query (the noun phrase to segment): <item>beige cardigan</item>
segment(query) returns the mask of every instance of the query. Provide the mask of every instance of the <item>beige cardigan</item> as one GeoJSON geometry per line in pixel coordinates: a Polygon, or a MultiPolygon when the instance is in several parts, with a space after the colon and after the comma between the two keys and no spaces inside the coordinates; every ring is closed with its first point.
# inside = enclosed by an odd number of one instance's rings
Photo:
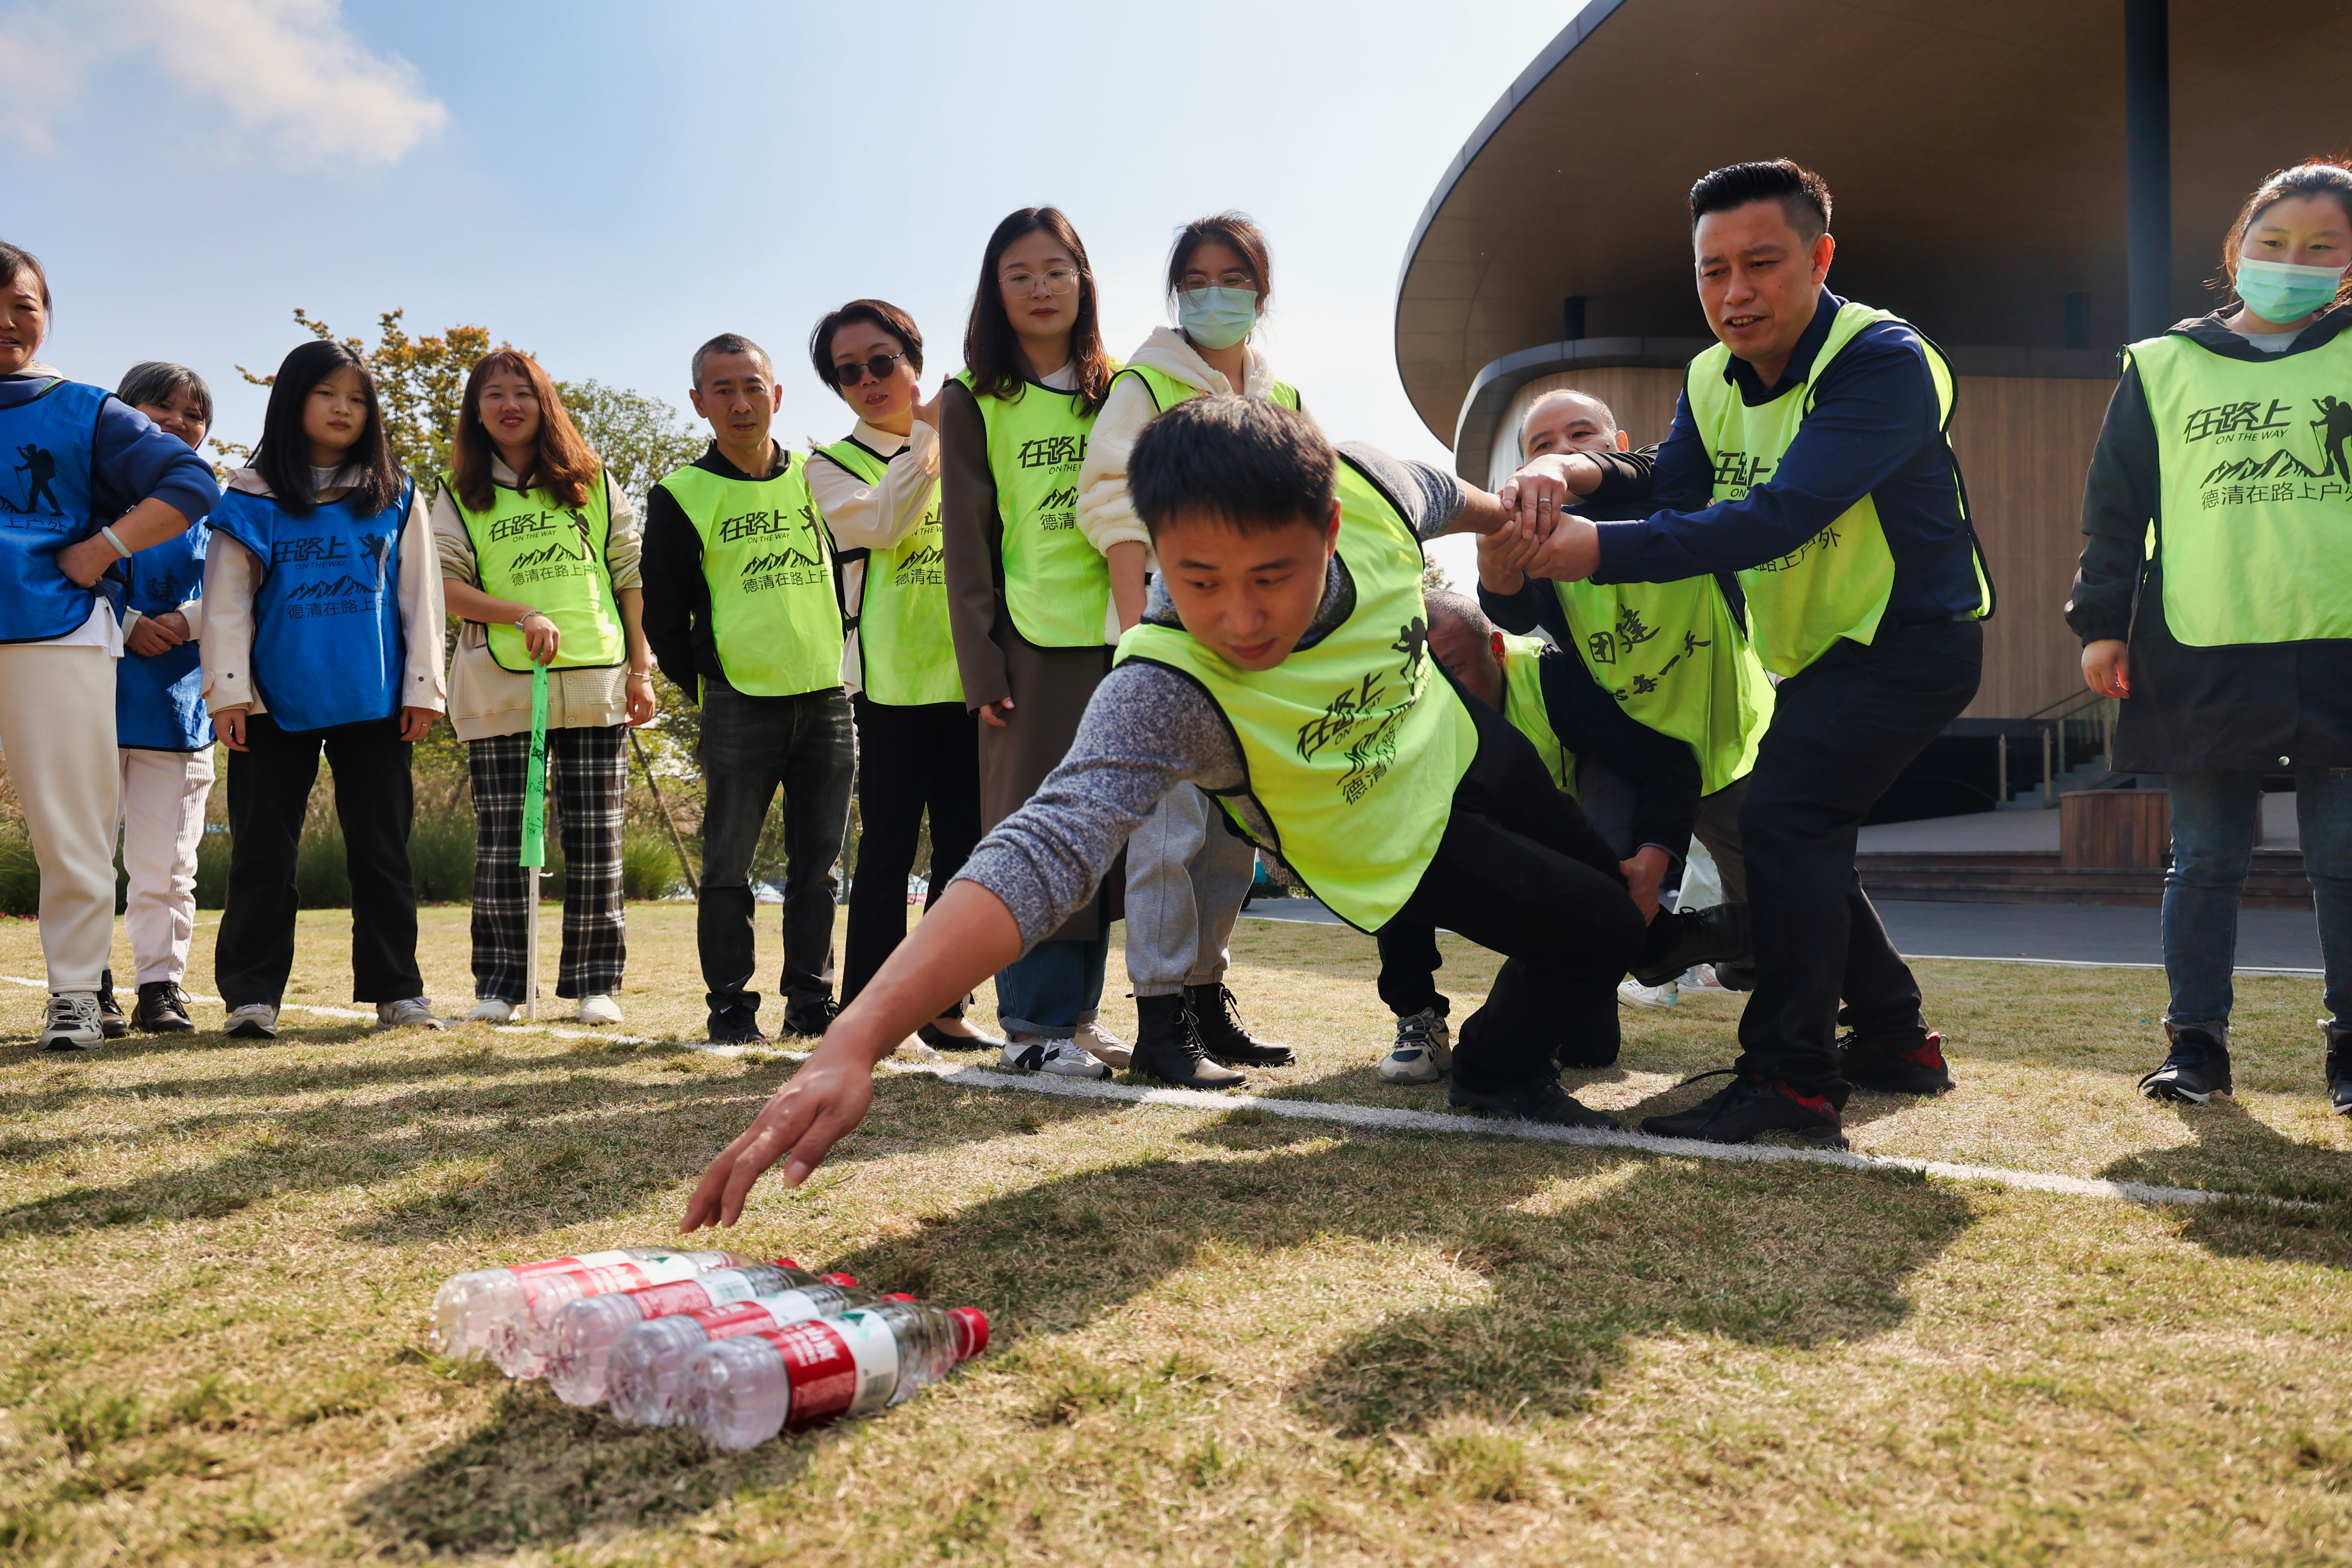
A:
{"type": "MultiPolygon", "coordinates": [[[[506,669],[491,656],[483,625],[461,621],[450,670],[448,710],[457,737],[468,741],[529,731],[531,727],[532,676],[506,669]]],[[[608,728],[626,722],[626,658],[610,668],[568,668],[550,671],[548,721],[549,728],[608,728]]],[[[611,521],[605,555],[615,591],[641,587],[641,525],[633,502],[604,476],[611,521]]],[[[472,542],[455,502],[444,488],[436,489],[430,514],[441,577],[480,586],[472,542]]],[[[501,458],[492,456],[492,480],[511,489],[518,478],[501,458]]]]}

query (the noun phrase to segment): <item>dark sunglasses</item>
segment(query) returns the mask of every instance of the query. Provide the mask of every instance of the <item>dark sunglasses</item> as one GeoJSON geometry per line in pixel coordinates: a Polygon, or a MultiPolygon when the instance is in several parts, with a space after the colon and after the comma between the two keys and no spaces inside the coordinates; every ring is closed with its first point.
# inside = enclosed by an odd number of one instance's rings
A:
{"type": "Polygon", "coordinates": [[[896,363],[906,356],[902,353],[877,355],[865,362],[834,365],[833,374],[839,385],[845,388],[857,386],[867,374],[878,381],[891,374],[896,363]]]}

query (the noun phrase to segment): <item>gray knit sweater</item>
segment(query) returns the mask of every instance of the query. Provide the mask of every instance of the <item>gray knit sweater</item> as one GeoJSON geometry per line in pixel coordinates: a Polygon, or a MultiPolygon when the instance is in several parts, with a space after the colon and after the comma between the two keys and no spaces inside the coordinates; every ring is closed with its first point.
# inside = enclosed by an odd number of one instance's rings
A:
{"type": "MultiPolygon", "coordinates": [[[[1179,784],[1190,783],[1213,793],[1239,790],[1246,777],[1235,739],[1214,703],[1197,684],[1160,666],[1130,662],[1116,667],[1095,691],[1068,753],[1029,802],[982,838],[959,874],[993,891],[1013,913],[1026,951],[1087,903],[1130,835],[1179,784]]],[[[1420,539],[1444,533],[1465,506],[1468,490],[1455,477],[1425,464],[1395,458],[1367,446],[1341,444],[1341,455],[1388,496],[1420,539]]],[[[1348,612],[1345,580],[1334,561],[1307,641],[1328,633],[1348,612]]],[[[1234,801],[1261,843],[1272,837],[1257,801],[1244,795],[1234,801]]],[[[1160,616],[1171,608],[1163,586],[1154,584],[1149,613],[1160,616]]]]}

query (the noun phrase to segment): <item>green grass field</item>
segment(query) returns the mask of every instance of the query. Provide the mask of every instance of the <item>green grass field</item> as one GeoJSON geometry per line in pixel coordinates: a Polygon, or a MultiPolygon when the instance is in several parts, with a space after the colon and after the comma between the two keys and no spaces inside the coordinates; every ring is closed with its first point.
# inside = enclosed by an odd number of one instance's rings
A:
{"type": "MultiPolygon", "coordinates": [[[[1256,1110],[1090,1102],[892,1075],[865,1127],[803,1192],[760,1191],[730,1245],[988,1310],[995,1344],[946,1384],[875,1419],[719,1457],[680,1431],[635,1432],[430,1352],[425,1313],[439,1279],[460,1268],[665,1238],[699,1168],[793,1069],[788,1058],[474,1027],[390,1037],[293,1013],[278,1043],[133,1039],[64,1063],[30,1049],[38,993],[0,985],[0,1556],[32,1563],[250,1563],[441,1556],[540,1564],[980,1562],[2310,1563],[2342,1562],[2352,1518],[2352,1134],[2318,1100],[2315,981],[2241,983],[2235,1102],[2187,1110],[2139,1100],[2163,994],[2157,974],[1944,963],[1921,966],[1963,1087],[1933,1104],[1858,1095],[1848,1114],[1858,1151],[2204,1187],[2239,1199],[2162,1207],[1798,1163],[1738,1164],[1496,1137],[1360,1131],[1256,1110]]],[[[1444,1089],[1391,1090],[1371,1070],[1389,1038],[1368,939],[1338,929],[1244,921],[1233,982],[1260,1032],[1297,1044],[1301,1061],[1255,1086],[1282,1096],[1444,1110],[1444,1089]]],[[[1639,1113],[1704,1093],[1675,1083],[1728,1059],[1737,1001],[1713,998],[1628,1019],[1623,1065],[1570,1084],[1593,1104],[1639,1113]]],[[[633,906],[629,1032],[699,1035],[690,905],[633,906]]],[[[305,915],[294,1001],[349,1006],[344,913],[305,915]]],[[[425,911],[425,973],[446,1012],[467,1005],[466,910],[425,911]]],[[[1452,942],[1444,978],[1462,1016],[1492,961],[1452,942]]],[[[37,926],[0,926],[0,975],[40,975],[37,926]]],[[[1114,960],[1109,1020],[1131,1020],[1114,960]]],[[[204,929],[191,988],[210,989],[204,929]]]]}

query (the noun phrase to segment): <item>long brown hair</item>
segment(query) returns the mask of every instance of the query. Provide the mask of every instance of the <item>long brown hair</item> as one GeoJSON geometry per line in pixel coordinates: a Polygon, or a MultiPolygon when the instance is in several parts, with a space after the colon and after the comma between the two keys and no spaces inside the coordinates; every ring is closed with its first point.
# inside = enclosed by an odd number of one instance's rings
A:
{"type": "MultiPolygon", "coordinates": [[[[2268,208],[2283,200],[2299,197],[2321,197],[2334,200],[2352,224],[2352,169],[2342,156],[2332,159],[2314,159],[2297,166],[2275,171],[2265,178],[2243,204],[2224,239],[2221,271],[2210,283],[2212,288],[2234,289],[2240,255],[2247,231],[2268,208]]],[[[2336,305],[2352,299],[2352,271],[2348,271],[2335,298],[2336,305]]]]}
{"type": "Polygon", "coordinates": [[[498,447],[480,419],[480,388],[493,374],[518,374],[529,383],[541,410],[537,453],[529,471],[516,476],[524,487],[546,489],[558,506],[572,510],[587,503],[589,484],[600,474],[601,462],[581,436],[550,377],[531,356],[513,349],[499,349],[478,362],[468,375],[452,443],[452,475],[459,499],[470,510],[486,511],[494,504],[495,489],[491,466],[498,447]]]}
{"type": "Polygon", "coordinates": [[[1005,249],[1024,236],[1043,229],[1071,256],[1079,272],[1078,304],[1071,338],[1071,356],[1076,374],[1075,391],[1086,414],[1094,415],[1108,396],[1112,372],[1099,329],[1095,279],[1085,247],[1066,216],[1056,207],[1019,208],[1000,222],[987,243],[964,342],[965,358],[974,394],[1003,398],[1016,396],[1027,380],[1026,363],[1003,299],[997,270],[1005,249]]]}

